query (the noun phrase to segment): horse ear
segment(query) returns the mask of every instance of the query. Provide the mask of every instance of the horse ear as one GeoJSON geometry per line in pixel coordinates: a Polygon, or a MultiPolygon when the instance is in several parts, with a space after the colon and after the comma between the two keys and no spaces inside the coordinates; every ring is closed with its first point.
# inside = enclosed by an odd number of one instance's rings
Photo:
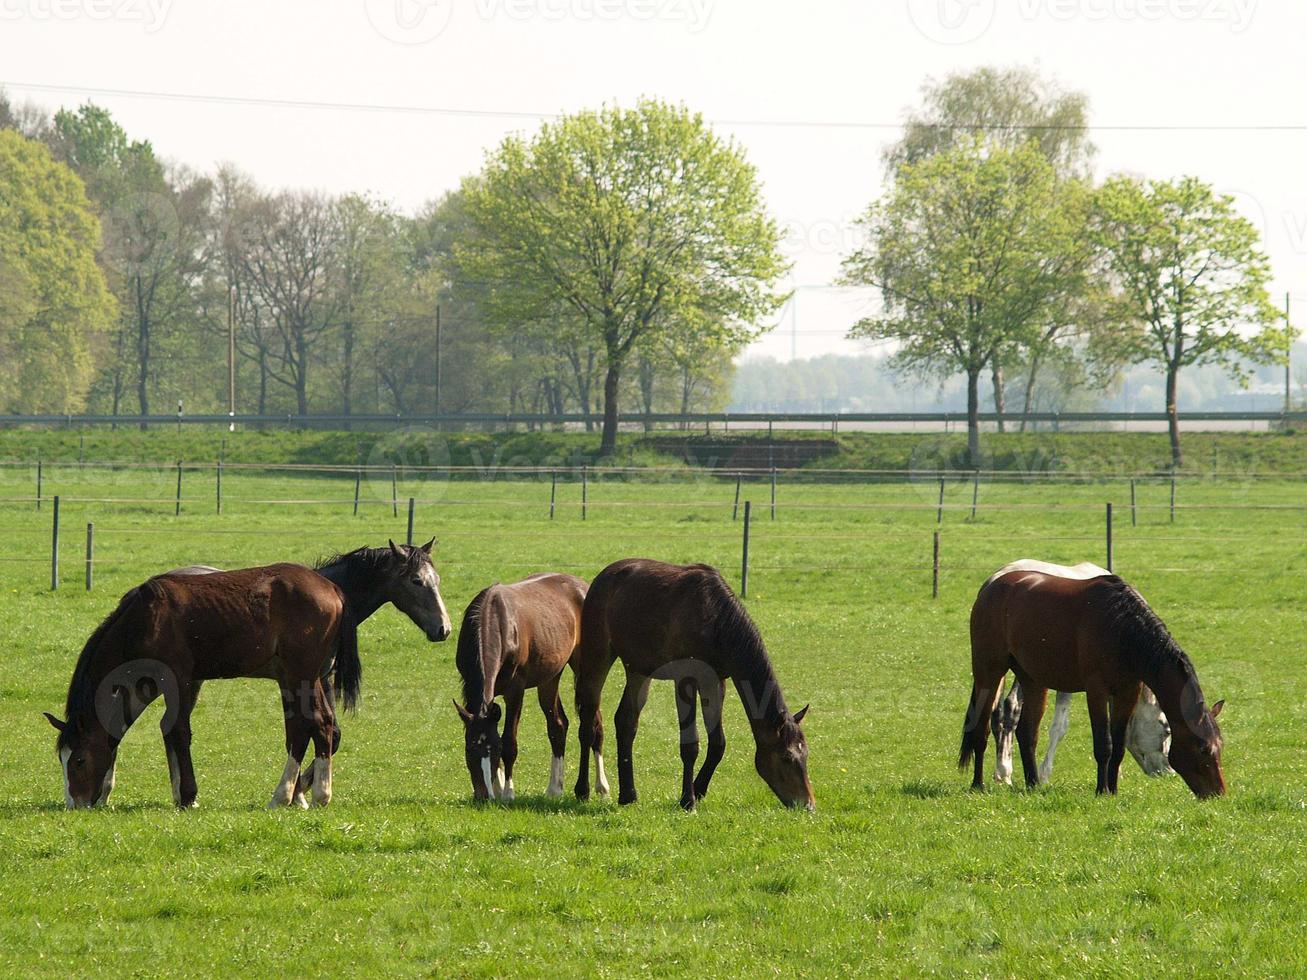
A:
{"type": "Polygon", "coordinates": [[[420,550],[429,556],[431,555],[436,540],[434,537],[428,542],[421,546],[420,550]]]}
{"type": "Polygon", "coordinates": [[[388,539],[389,546],[393,554],[398,558],[402,559],[406,557],[403,551],[395,544],[393,540],[388,539]]]}
{"type": "Polygon", "coordinates": [[[49,722],[58,732],[63,733],[67,727],[67,723],[59,719],[48,712],[43,712],[44,716],[49,722]]]}
{"type": "Polygon", "coordinates": [[[1214,719],[1220,715],[1225,703],[1224,698],[1215,704],[1210,710],[1210,716],[1214,719]]]}
{"type": "Polygon", "coordinates": [[[796,724],[800,724],[809,711],[810,705],[805,705],[800,711],[795,714],[793,719],[796,724]]]}
{"type": "Polygon", "coordinates": [[[475,717],[454,699],[453,703],[459,716],[465,725],[470,724],[475,717]]]}

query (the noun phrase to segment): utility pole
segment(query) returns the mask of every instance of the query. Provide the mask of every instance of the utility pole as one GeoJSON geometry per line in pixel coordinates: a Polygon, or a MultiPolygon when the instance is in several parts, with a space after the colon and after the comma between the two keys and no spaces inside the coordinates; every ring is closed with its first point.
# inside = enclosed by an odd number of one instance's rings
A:
{"type": "Polygon", "coordinates": [[[234,419],[235,415],[235,285],[229,285],[227,326],[228,324],[228,376],[229,398],[229,431],[234,433],[235,427],[234,419]]]}
{"type": "MultiPolygon", "coordinates": [[[[441,383],[442,379],[441,364],[441,307],[437,303],[435,311],[435,413],[438,418],[441,411],[441,383]]],[[[436,426],[439,428],[439,421],[436,426]]]]}

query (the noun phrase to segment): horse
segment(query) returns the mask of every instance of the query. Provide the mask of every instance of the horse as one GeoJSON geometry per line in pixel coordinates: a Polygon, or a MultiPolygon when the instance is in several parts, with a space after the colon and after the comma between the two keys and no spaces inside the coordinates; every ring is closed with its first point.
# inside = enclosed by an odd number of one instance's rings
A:
{"type": "MultiPolygon", "coordinates": [[[[1147,776],[1158,776],[1174,773],[1166,759],[1171,737],[1169,724],[1152,691],[1144,685],[1137,707],[1126,730],[1126,748],[1147,776]]],[[[991,716],[991,730],[994,735],[996,758],[994,780],[999,783],[1010,785],[1012,780],[1015,733],[1023,705],[1023,696],[1020,684],[1014,681],[1009,691],[1001,697],[991,716]]],[[[1058,692],[1047,746],[1038,774],[1039,783],[1044,784],[1050,781],[1057,747],[1069,728],[1070,710],[1074,695],[1069,692],[1058,692]]]]}
{"type": "Polygon", "coordinates": [[[1038,784],[1035,750],[1048,690],[1086,692],[1093,735],[1098,794],[1116,794],[1128,727],[1144,684],[1153,690],[1173,729],[1168,761],[1199,799],[1225,794],[1226,788],[1220,761],[1222,737],[1216,720],[1225,704],[1222,700],[1208,709],[1192,663],[1139,593],[1119,577],[1087,562],[1074,568],[1025,559],[1000,568],[980,588],[970,620],[973,684],[963,731],[959,768],[974,761],[973,789],[983,789],[983,757],[987,741],[987,725],[1007,671],[1013,671],[1024,692],[1023,707],[1016,730],[1027,788],[1038,784]]]}
{"type": "Polygon", "coordinates": [[[552,757],[547,796],[555,798],[563,794],[565,746],[569,724],[558,693],[563,669],[571,662],[579,641],[582,605],[588,588],[583,579],[567,574],[540,573],[513,584],[496,584],[480,592],[467,607],[460,631],[456,656],[465,705],[453,702],[465,728],[465,755],[476,799],[514,800],[513,772],[518,753],[518,733],[526,690],[536,687],[540,706],[545,716],[552,757]],[[502,740],[499,733],[500,710],[494,699],[502,694],[506,708],[502,740]]]}
{"type": "Polygon", "coordinates": [[[717,569],[701,564],[682,566],[644,559],[627,559],[610,564],[593,580],[583,607],[581,637],[575,668],[581,759],[575,794],[581,801],[590,798],[589,755],[593,752],[599,793],[607,795],[602,756],[603,731],[599,708],[603,685],[614,661],[621,658],[626,672],[626,687],[615,717],[618,746],[619,805],[637,802],[633,765],[633,746],[640,716],[654,678],[676,680],[683,774],[680,806],[689,811],[708,793],[709,783],[726,749],[721,719],[726,679],[732,680],[748,715],[756,745],[755,768],[785,807],[815,807],[807,770],[808,748],[801,724],[809,708],[790,714],[759,631],[717,569]],[[699,775],[693,773],[700,746],[694,708],[696,695],[702,704],[709,748],[699,775]]]}
{"type": "Polygon", "coordinates": [[[418,549],[391,544],[388,549],[362,549],[325,560],[315,569],[288,563],[224,572],[195,566],[154,577],[127,592],[82,648],[68,688],[64,719],[44,713],[57,732],[56,748],[64,771],[65,801],[70,809],[105,804],[113,788],[117,751],[123,736],[149,704],[162,695],[166,710],[161,724],[175,805],[184,809],[196,806],[197,787],[191,756],[191,715],[205,680],[253,676],[277,680],[282,695],[288,759],[269,806],[309,804],[297,787],[301,763],[310,740],[315,745],[313,803],[326,806],[332,796],[331,759],[339,740],[334,708],[337,691],[348,709],[354,706],[362,684],[356,627],[384,602],[393,602],[436,642],[451,632],[430,552],[434,541],[418,549]]]}

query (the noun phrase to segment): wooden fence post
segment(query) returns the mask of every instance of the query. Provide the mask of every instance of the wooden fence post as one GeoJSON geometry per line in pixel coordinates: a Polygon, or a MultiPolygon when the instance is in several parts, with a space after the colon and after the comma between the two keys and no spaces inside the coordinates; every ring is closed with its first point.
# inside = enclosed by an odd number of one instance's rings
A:
{"type": "Polygon", "coordinates": [[[1109,572],[1113,571],[1113,504],[1107,501],[1106,506],[1106,551],[1107,563],[1106,567],[1109,572]]]}
{"type": "Polygon", "coordinates": [[[732,516],[733,521],[738,520],[738,513],[739,509],[742,475],[737,472],[737,482],[736,482],[732,516]]]}
{"type": "Polygon", "coordinates": [[[776,519],[777,480],[777,472],[774,466],[771,471],[771,481],[770,492],[771,496],[770,505],[770,516],[773,521],[776,519]]]}
{"type": "Polygon", "coordinates": [[[978,501],[979,479],[979,471],[977,470],[974,475],[973,480],[973,500],[971,512],[971,520],[974,522],[976,518],[978,501]]]}
{"type": "Polygon", "coordinates": [[[1131,511],[1132,527],[1137,527],[1137,509],[1136,486],[1136,480],[1132,478],[1130,482],[1131,500],[1131,511]]]}
{"type": "Polygon", "coordinates": [[[939,481],[939,499],[937,515],[937,524],[942,524],[945,493],[945,481],[942,476],[939,481]]]}
{"type": "Polygon", "coordinates": [[[1176,507],[1176,477],[1172,471],[1170,487],[1170,522],[1175,523],[1176,507]]]}
{"type": "Polygon", "coordinates": [[[550,520],[554,520],[555,516],[557,477],[557,470],[551,470],[551,488],[549,512],[550,520]]]}
{"type": "Polygon", "coordinates": [[[59,582],[59,549],[60,527],[60,495],[54,495],[53,503],[52,540],[51,563],[51,590],[57,590],[59,582]]]}
{"type": "Polygon", "coordinates": [[[411,497],[408,500],[407,533],[406,543],[411,547],[414,541],[415,498],[411,497]]]}
{"type": "Polygon", "coordinates": [[[38,453],[37,483],[36,488],[36,508],[39,512],[42,508],[43,484],[43,460],[38,453]]]}
{"type": "Polygon", "coordinates": [[[397,476],[397,466],[392,463],[392,506],[393,516],[397,518],[398,514],[397,476]]]}
{"type": "Polygon", "coordinates": [[[362,471],[360,469],[356,471],[356,476],[354,488],[353,514],[356,518],[359,512],[359,508],[361,485],[362,471]]]}
{"type": "Polygon", "coordinates": [[[87,523],[86,550],[85,584],[88,592],[92,590],[93,584],[94,544],[94,523],[87,523]]]}
{"type": "Polygon", "coordinates": [[[587,520],[588,502],[588,466],[583,464],[582,471],[582,521],[587,520]]]}
{"type": "Polygon", "coordinates": [[[176,501],[175,510],[175,516],[179,516],[181,511],[182,491],[182,485],[183,461],[178,459],[177,468],[176,501]]]}
{"type": "Polygon", "coordinates": [[[936,600],[939,596],[940,584],[941,531],[937,530],[933,534],[932,588],[932,598],[936,600]]]}
{"type": "Polygon", "coordinates": [[[222,515],[222,490],[223,462],[220,457],[216,470],[216,511],[217,515],[222,515]]]}
{"type": "Polygon", "coordinates": [[[741,592],[741,596],[747,599],[748,589],[749,557],[750,528],[751,518],[751,502],[746,500],[744,512],[742,559],[741,592]]]}

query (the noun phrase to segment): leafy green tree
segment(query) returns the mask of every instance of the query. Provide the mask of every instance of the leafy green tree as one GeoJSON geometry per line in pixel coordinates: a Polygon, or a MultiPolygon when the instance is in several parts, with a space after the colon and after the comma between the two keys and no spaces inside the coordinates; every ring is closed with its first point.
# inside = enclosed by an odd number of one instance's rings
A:
{"type": "Polygon", "coordinates": [[[970,464],[979,465],[979,378],[1002,352],[1032,341],[1060,304],[1081,287],[1085,254],[1076,244],[1083,237],[1087,192],[1079,182],[1060,180],[1044,155],[1028,143],[1008,150],[975,140],[902,167],[887,197],[873,205],[861,222],[868,232],[868,244],[844,260],[845,282],[879,287],[883,298],[883,311],[856,324],[850,336],[898,341],[895,365],[918,374],[943,376],[960,371],[966,378],[970,464]]]}
{"type": "Polygon", "coordinates": [[[45,147],[10,130],[0,131],[0,402],[8,412],[70,412],[82,409],[93,370],[92,349],[95,338],[108,327],[118,311],[95,259],[100,229],[81,181],[70,169],[54,160],[45,147]]]}
{"type": "Polygon", "coordinates": [[[488,284],[492,315],[501,323],[532,321],[547,324],[547,314],[562,302],[604,351],[604,415],[600,454],[615,451],[621,377],[638,343],[676,320],[684,311],[703,310],[740,336],[754,336],[757,324],[779,306],[772,286],[784,271],[778,227],[765,211],[756,174],[736,145],[717,138],[699,116],[682,107],[647,100],[628,110],[610,107],[547,123],[531,141],[511,137],[491,154],[481,175],[464,183],[467,208],[477,233],[457,251],[466,274],[488,284]]]}
{"type": "Polygon", "coordinates": [[[1108,180],[1096,195],[1094,234],[1103,251],[1106,270],[1120,296],[1123,327],[1103,340],[1128,363],[1155,363],[1166,375],[1166,401],[1173,466],[1181,466],[1182,458],[1177,407],[1177,387],[1181,370],[1191,365],[1218,364],[1243,385],[1248,363],[1282,363],[1290,335],[1266,289],[1272,275],[1255,226],[1237,212],[1232,197],[1216,194],[1210,186],[1191,176],[1172,181],[1146,181],[1119,175],[1108,180]]]}

